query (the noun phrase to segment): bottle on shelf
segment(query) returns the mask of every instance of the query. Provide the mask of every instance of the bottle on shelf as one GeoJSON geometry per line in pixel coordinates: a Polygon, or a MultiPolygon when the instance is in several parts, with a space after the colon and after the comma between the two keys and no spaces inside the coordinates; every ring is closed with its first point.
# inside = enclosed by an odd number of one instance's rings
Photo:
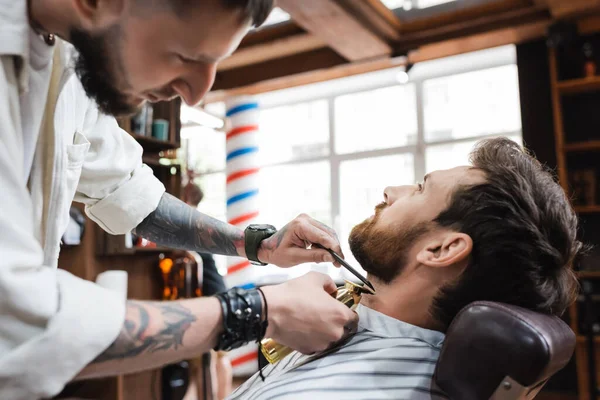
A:
{"type": "Polygon", "coordinates": [[[584,61],[584,75],[587,79],[596,76],[597,66],[596,62],[594,58],[594,50],[592,44],[587,42],[583,45],[584,61]]]}

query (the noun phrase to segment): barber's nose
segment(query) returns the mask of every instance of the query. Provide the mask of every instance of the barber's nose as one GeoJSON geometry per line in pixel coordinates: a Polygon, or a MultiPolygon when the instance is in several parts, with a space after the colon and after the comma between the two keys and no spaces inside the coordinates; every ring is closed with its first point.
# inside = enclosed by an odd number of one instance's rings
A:
{"type": "Polygon", "coordinates": [[[191,70],[185,78],[179,79],[172,84],[173,88],[187,105],[193,106],[199,103],[210,89],[214,82],[216,74],[216,64],[199,64],[191,70]]]}

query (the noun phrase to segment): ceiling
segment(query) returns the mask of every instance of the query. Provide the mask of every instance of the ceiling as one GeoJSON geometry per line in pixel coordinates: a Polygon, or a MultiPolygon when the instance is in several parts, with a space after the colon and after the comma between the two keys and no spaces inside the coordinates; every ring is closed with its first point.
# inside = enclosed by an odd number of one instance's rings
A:
{"type": "Polygon", "coordinates": [[[227,97],[242,94],[253,94],[423,61],[476,50],[544,37],[550,24],[558,20],[576,20],[582,33],[600,31],[600,0],[277,0],[278,7],[264,26],[248,35],[234,54],[219,65],[214,87],[206,102],[219,101],[227,97]]]}

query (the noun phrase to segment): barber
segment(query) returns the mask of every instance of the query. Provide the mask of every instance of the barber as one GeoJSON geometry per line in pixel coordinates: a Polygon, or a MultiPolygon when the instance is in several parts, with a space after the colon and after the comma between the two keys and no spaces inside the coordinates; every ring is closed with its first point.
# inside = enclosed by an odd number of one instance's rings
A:
{"type": "Polygon", "coordinates": [[[57,268],[60,240],[68,222],[70,202],[84,202],[87,215],[112,235],[132,231],[163,246],[247,258],[256,263],[272,263],[285,268],[299,263],[333,261],[324,250],[306,248],[305,243],[317,243],[340,252],[339,242],[331,229],[304,215],[295,219],[278,232],[268,226],[254,226],[244,231],[200,213],[165,192],[164,187],[141,161],[142,149],[109,115],[132,113],[145,101],[169,100],[179,95],[189,104],[197,104],[213,84],[217,63],[233,51],[252,25],[261,25],[272,8],[272,0],[0,0],[0,277],[0,399],[30,399],[54,396],[70,380],[130,373],[159,366],[205,353],[210,349],[231,349],[267,336],[306,353],[323,350],[356,326],[356,316],[328,294],[336,289],[332,280],[317,273],[258,291],[233,290],[217,297],[170,302],[123,301],[115,294],[57,268]]]}

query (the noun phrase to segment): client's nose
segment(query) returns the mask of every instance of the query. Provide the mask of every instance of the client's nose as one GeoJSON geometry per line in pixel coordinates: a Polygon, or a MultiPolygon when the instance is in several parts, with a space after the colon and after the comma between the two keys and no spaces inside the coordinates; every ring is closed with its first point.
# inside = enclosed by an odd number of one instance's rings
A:
{"type": "Polygon", "coordinates": [[[399,196],[399,191],[400,187],[396,187],[391,186],[384,188],[384,199],[385,203],[389,206],[393,204],[397,199],[399,196]]]}

